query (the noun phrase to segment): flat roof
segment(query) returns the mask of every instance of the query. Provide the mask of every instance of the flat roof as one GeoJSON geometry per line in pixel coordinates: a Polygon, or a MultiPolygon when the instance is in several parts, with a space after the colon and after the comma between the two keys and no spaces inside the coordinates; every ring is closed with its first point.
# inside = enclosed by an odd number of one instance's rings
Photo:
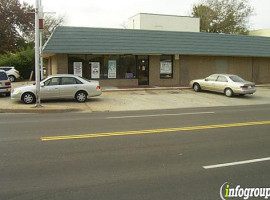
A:
{"type": "Polygon", "coordinates": [[[156,54],[169,54],[192,55],[234,56],[255,57],[270,57],[270,38],[264,37],[241,35],[218,34],[212,33],[181,32],[169,31],[136,30],[132,29],[93,28],[81,27],[72,27],[61,26],[57,27],[48,41],[45,45],[43,53],[49,53],[88,54],[135,54],[133,55],[147,54],[151,55],[156,54]]]}
{"type": "Polygon", "coordinates": [[[173,17],[188,18],[190,18],[201,19],[199,17],[185,16],[175,15],[161,14],[146,13],[139,13],[135,15],[134,15],[131,17],[128,18],[130,19],[138,15],[151,15],[158,16],[173,17]]]}

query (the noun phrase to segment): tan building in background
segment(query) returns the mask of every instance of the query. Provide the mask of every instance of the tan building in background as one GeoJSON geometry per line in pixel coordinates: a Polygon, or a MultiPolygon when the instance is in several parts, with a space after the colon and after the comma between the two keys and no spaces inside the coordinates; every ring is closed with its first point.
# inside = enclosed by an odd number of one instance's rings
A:
{"type": "Polygon", "coordinates": [[[256,36],[270,37],[270,28],[266,29],[264,29],[254,30],[249,32],[249,35],[256,36]]]}
{"type": "Polygon", "coordinates": [[[151,30],[175,31],[192,32],[200,32],[200,18],[191,17],[185,16],[167,15],[155,14],[144,13],[140,13],[128,19],[127,28],[130,29],[151,30]]]}

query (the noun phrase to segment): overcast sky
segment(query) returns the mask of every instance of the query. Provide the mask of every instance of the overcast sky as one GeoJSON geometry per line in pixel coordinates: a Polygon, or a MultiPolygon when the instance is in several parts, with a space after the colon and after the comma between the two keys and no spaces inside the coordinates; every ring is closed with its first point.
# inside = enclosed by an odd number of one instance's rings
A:
{"type": "MultiPolygon", "coordinates": [[[[128,18],[138,13],[145,13],[166,14],[171,15],[190,16],[192,5],[199,2],[199,0],[112,0],[114,1],[108,0],[42,0],[42,4],[44,7],[44,11],[51,12],[56,12],[56,16],[63,15],[65,20],[64,25],[71,26],[99,27],[116,28],[122,28],[122,24],[128,20],[128,18]]],[[[250,0],[250,4],[255,10],[256,15],[250,18],[251,29],[259,29],[270,28],[270,0],[250,0]]],[[[35,5],[35,0],[19,0],[22,2],[24,1],[31,5],[35,5]]]]}

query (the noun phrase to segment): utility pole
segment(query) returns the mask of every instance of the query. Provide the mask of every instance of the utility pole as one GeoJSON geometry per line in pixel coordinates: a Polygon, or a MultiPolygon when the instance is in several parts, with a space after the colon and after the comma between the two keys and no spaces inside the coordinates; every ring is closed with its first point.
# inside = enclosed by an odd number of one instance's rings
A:
{"type": "Polygon", "coordinates": [[[40,76],[42,80],[43,78],[43,54],[42,56],[43,50],[43,45],[42,41],[43,27],[44,29],[43,25],[44,19],[43,21],[44,17],[43,7],[41,1],[42,0],[40,0],[39,9],[39,23],[40,39],[39,37],[40,41],[40,76]]]}
{"type": "Polygon", "coordinates": [[[40,67],[39,58],[40,54],[39,43],[39,10],[39,0],[36,0],[35,5],[35,73],[36,91],[36,103],[35,107],[41,107],[40,100],[40,67]]]}

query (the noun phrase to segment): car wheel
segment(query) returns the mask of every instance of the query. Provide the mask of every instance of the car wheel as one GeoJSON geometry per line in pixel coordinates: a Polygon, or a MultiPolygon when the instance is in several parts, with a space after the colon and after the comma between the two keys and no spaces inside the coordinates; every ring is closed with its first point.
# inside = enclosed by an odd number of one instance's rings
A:
{"type": "Polygon", "coordinates": [[[233,91],[229,88],[226,88],[224,92],[227,97],[232,97],[234,95],[233,91]]]}
{"type": "Polygon", "coordinates": [[[8,77],[10,81],[10,82],[14,82],[16,80],[15,76],[11,75],[9,76],[8,77]]]}
{"type": "Polygon", "coordinates": [[[75,96],[75,99],[79,102],[85,102],[87,99],[87,93],[84,91],[78,91],[75,96]]]}
{"type": "Polygon", "coordinates": [[[194,91],[196,92],[200,92],[201,90],[201,88],[199,84],[197,83],[196,82],[193,86],[194,91]]]}
{"type": "Polygon", "coordinates": [[[26,104],[31,104],[36,102],[36,98],[34,94],[29,92],[28,93],[24,93],[22,96],[22,101],[26,104]]]}
{"type": "Polygon", "coordinates": [[[7,92],[6,95],[7,96],[9,97],[11,94],[10,92],[7,92]]]}

